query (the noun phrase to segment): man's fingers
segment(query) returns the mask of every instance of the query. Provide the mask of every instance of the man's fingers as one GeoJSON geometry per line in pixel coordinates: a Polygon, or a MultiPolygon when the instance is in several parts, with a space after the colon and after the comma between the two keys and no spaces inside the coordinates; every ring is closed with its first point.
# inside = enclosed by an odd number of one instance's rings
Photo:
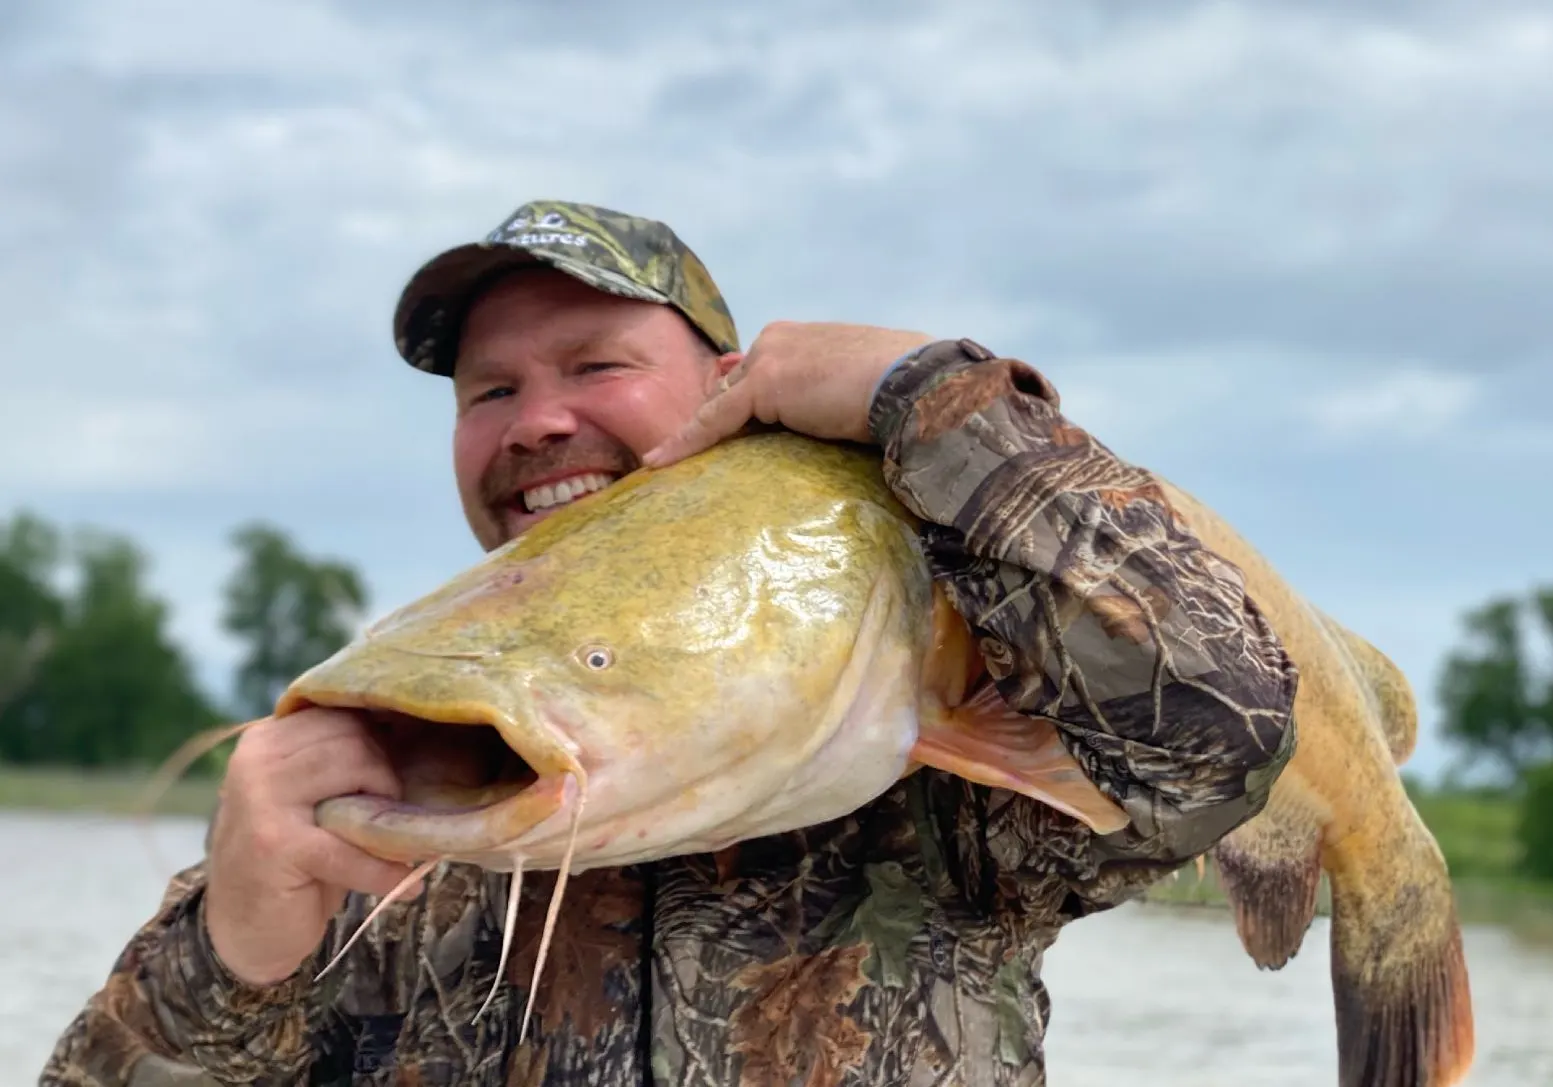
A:
{"type": "Polygon", "coordinates": [[[318,802],[333,796],[362,793],[401,799],[403,787],[389,760],[373,739],[363,730],[355,732],[328,734],[309,743],[282,751],[260,747],[234,752],[223,789],[229,801],[247,810],[276,809],[310,811],[318,802]]]}
{"type": "Polygon", "coordinates": [[[369,736],[363,735],[338,737],[297,753],[286,764],[287,773],[286,792],[307,804],[329,797],[358,792],[387,796],[396,800],[401,797],[402,786],[385,754],[369,736]]]}
{"type": "Polygon", "coordinates": [[[665,466],[704,450],[739,431],[753,416],[753,382],[747,379],[735,382],[703,404],[689,423],[677,434],[643,456],[643,465],[656,468],[665,466]]]}
{"type": "MultiPolygon", "coordinates": [[[[382,896],[393,890],[413,869],[409,866],[375,858],[331,833],[317,828],[308,828],[299,843],[293,863],[299,871],[326,885],[339,887],[369,895],[382,896]]],[[[411,896],[419,892],[418,885],[409,891],[411,896]]]]}

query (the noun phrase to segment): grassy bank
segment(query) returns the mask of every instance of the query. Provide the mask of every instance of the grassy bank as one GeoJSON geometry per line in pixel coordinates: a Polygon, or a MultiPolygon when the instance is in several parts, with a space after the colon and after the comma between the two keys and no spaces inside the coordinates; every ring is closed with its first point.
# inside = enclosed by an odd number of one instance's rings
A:
{"type": "MultiPolygon", "coordinates": [[[[0,809],[12,809],[126,814],[138,811],[153,772],[149,769],[90,770],[77,768],[23,767],[0,764],[0,809]]],[[[158,814],[206,816],[214,810],[218,782],[212,777],[189,777],[175,783],[157,802],[155,810],[158,814]]]]}
{"type": "MultiPolygon", "coordinates": [[[[1490,792],[1419,792],[1413,793],[1416,807],[1438,841],[1450,868],[1464,922],[1503,924],[1553,943],[1553,884],[1535,883],[1516,875],[1519,852],[1515,836],[1519,808],[1513,796],[1490,792]]],[[[128,813],[137,811],[150,778],[151,770],[102,770],[0,766],[0,809],[128,813]]],[[[1226,905],[1211,862],[1200,880],[1191,865],[1149,891],[1149,901],[1214,908],[1226,905]]],[[[173,785],[156,804],[157,813],[208,816],[214,807],[218,780],[208,775],[187,777],[173,785]]],[[[1327,913],[1328,900],[1324,884],[1317,911],[1327,913]]]]}
{"type": "MultiPolygon", "coordinates": [[[[1415,806],[1437,840],[1451,872],[1460,915],[1465,923],[1506,925],[1536,940],[1553,943],[1553,883],[1538,883],[1516,874],[1521,853],[1515,837],[1520,808],[1514,796],[1494,791],[1438,792],[1412,789],[1415,806]]],[[[1182,905],[1222,907],[1226,904],[1211,861],[1200,879],[1192,866],[1150,890],[1149,901],[1182,905]]],[[[1318,914],[1328,914],[1330,902],[1324,880],[1318,902],[1318,914]]]]}

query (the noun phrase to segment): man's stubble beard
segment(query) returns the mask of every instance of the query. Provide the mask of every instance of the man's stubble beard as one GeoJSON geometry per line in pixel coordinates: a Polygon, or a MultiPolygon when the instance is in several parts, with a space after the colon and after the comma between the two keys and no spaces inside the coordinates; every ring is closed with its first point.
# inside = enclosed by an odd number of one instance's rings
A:
{"type": "Polygon", "coordinates": [[[640,467],[640,458],[626,445],[606,435],[599,434],[575,438],[532,452],[507,448],[502,450],[481,476],[478,491],[481,509],[496,529],[495,543],[481,542],[489,552],[514,537],[506,529],[507,516],[525,485],[532,481],[575,470],[583,469],[608,473],[618,478],[640,467]]]}

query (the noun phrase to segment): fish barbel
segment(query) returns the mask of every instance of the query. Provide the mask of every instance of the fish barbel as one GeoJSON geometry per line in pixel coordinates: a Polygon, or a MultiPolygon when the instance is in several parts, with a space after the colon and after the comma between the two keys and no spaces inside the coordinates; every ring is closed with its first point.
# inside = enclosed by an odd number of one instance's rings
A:
{"type": "Polygon", "coordinates": [[[384,746],[405,786],[402,799],[357,795],[326,799],[317,809],[318,824],[375,856],[428,866],[445,859],[516,873],[559,868],[551,919],[569,872],[718,850],[736,842],[826,822],[864,807],[918,767],[931,766],[1037,798],[1108,834],[1129,824],[1129,816],[1082,772],[1050,722],[1011,712],[988,680],[970,631],[932,579],[913,518],[885,486],[877,454],[780,432],[744,436],[662,470],[635,472],[555,513],[435,591],[391,614],[291,684],[277,703],[277,718],[314,705],[370,711],[390,734],[384,746]],[[427,740],[425,723],[483,730],[487,757],[453,766],[448,728],[427,740]]]}

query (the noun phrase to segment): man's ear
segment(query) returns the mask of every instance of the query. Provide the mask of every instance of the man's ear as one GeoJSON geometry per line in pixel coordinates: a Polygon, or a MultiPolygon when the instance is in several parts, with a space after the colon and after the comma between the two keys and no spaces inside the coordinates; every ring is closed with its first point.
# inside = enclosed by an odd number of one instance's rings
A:
{"type": "Polygon", "coordinates": [[[715,389],[718,382],[743,360],[744,356],[743,352],[728,352],[715,358],[711,370],[706,391],[709,396],[715,389]]]}

